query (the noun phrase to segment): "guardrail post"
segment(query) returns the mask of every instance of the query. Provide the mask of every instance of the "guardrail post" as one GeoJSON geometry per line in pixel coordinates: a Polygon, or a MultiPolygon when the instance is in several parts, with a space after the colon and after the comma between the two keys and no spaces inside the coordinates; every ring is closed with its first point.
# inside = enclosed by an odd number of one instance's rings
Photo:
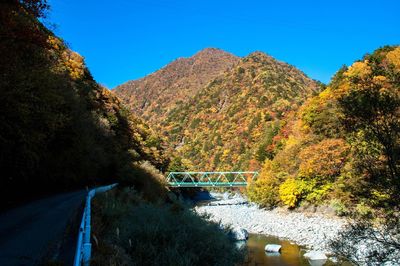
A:
{"type": "Polygon", "coordinates": [[[91,250],[92,246],[91,241],[91,199],[98,193],[103,193],[113,188],[118,184],[112,184],[114,185],[106,186],[90,190],[87,195],[86,200],[85,206],[80,227],[78,237],[77,246],[75,254],[74,262],[74,266],[81,266],[79,265],[89,266],[91,257],[91,250]]]}
{"type": "Polygon", "coordinates": [[[83,246],[83,257],[82,255],[83,265],[85,266],[89,266],[90,261],[91,257],[91,248],[92,244],[90,243],[84,243],[83,246]]]}
{"type": "Polygon", "coordinates": [[[91,202],[91,197],[89,196],[88,195],[86,205],[85,222],[85,228],[83,240],[84,245],[86,243],[90,243],[91,229],[91,205],[90,200],[91,202]]]}

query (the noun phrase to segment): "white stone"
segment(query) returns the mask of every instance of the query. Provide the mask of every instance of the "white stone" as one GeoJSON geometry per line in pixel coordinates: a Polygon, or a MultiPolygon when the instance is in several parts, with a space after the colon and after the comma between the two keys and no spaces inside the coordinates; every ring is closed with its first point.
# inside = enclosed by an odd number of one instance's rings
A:
{"type": "Polygon", "coordinates": [[[312,250],[304,254],[304,257],[310,260],[327,260],[327,257],[324,252],[312,250]]]}
{"type": "Polygon", "coordinates": [[[213,196],[221,200],[217,201],[221,206],[201,206],[195,207],[196,212],[202,214],[207,213],[210,215],[210,219],[216,222],[220,222],[225,226],[231,226],[231,228],[241,228],[246,230],[250,233],[256,233],[270,235],[290,240],[295,242],[299,245],[307,246],[310,249],[317,249],[325,252],[329,252],[329,243],[331,239],[335,237],[342,227],[347,222],[341,218],[333,219],[328,217],[324,217],[318,214],[306,215],[296,212],[281,211],[280,209],[270,210],[260,209],[256,204],[248,203],[246,198],[237,193],[232,199],[223,200],[223,193],[212,193],[213,196]]]}
{"type": "Polygon", "coordinates": [[[281,245],[275,244],[267,244],[265,247],[265,251],[269,253],[276,253],[280,252],[281,248],[281,245]]]}

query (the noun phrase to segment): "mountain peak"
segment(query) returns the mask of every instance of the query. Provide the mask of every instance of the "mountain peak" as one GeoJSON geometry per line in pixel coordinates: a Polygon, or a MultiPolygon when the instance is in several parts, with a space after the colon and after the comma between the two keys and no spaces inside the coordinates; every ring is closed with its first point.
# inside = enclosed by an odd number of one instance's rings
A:
{"type": "Polygon", "coordinates": [[[115,91],[119,97],[127,103],[135,113],[142,116],[150,121],[154,118],[158,121],[159,117],[157,113],[165,113],[173,107],[177,102],[182,101],[194,95],[202,88],[222,73],[231,68],[240,61],[240,58],[232,54],[216,48],[206,48],[189,57],[183,57],[175,60],[161,69],[141,79],[130,81],[117,87],[115,91]]]}
{"type": "Polygon", "coordinates": [[[273,57],[269,55],[264,52],[260,51],[256,51],[251,53],[242,59],[245,61],[263,62],[269,61],[273,61],[277,62],[277,60],[273,57]]]}
{"type": "Polygon", "coordinates": [[[223,50],[218,48],[208,47],[209,48],[205,48],[197,52],[193,57],[195,57],[199,55],[216,55],[227,54],[231,54],[223,50]]]}

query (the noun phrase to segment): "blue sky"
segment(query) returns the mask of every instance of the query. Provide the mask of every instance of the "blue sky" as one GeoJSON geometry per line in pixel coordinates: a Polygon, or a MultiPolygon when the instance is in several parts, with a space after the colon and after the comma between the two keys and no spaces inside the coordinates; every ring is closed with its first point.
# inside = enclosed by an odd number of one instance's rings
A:
{"type": "Polygon", "coordinates": [[[339,67],[344,64],[348,65],[360,58],[366,53],[386,44],[400,44],[400,0],[363,1],[341,0],[331,1],[317,0],[311,1],[267,0],[261,1],[244,0],[240,1],[230,0],[115,0],[111,1],[99,0],[49,0],[51,10],[47,21],[56,25],[55,32],[67,42],[72,49],[83,55],[95,79],[100,83],[110,88],[132,79],[137,79],[153,72],[177,58],[190,56],[203,48],[214,47],[222,49],[239,56],[244,56],[256,50],[265,52],[280,60],[294,65],[302,70],[312,78],[327,82],[339,67]]]}

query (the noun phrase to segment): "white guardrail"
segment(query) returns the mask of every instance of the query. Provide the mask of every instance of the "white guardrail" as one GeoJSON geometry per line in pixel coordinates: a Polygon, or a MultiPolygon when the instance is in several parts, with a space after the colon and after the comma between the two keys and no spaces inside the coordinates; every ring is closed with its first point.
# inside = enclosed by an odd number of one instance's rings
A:
{"type": "Polygon", "coordinates": [[[113,188],[119,184],[111,184],[113,185],[104,186],[93,189],[88,192],[86,199],[85,206],[82,219],[79,230],[77,245],[75,255],[74,262],[74,266],[82,266],[80,265],[88,266],[90,262],[91,254],[91,241],[90,243],[91,235],[91,199],[97,194],[105,192],[113,188]]]}

